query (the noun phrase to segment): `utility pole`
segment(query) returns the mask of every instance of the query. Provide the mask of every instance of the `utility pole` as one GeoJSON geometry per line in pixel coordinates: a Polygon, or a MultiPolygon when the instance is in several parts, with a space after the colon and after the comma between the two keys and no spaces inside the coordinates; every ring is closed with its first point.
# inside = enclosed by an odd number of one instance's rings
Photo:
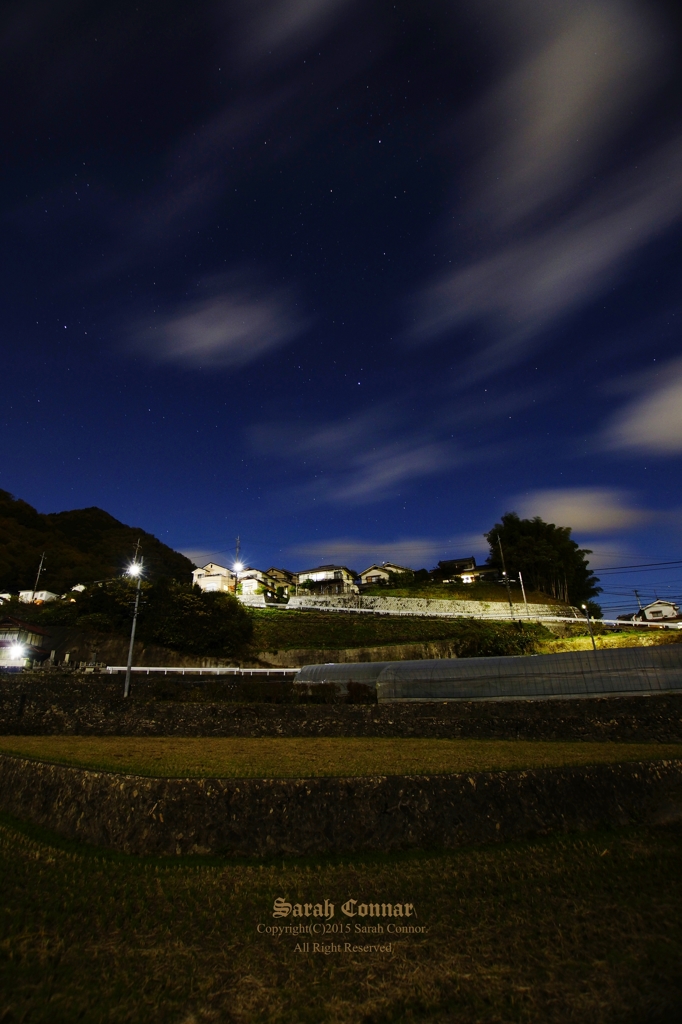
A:
{"type": "Polygon", "coordinates": [[[41,558],[33,590],[31,597],[31,603],[33,603],[35,599],[35,594],[38,589],[40,577],[43,570],[44,563],[45,559],[45,552],[43,552],[41,558]]]}
{"type": "Polygon", "coordinates": [[[137,620],[139,608],[143,564],[143,560],[139,558],[140,541],[138,537],[134,559],[128,570],[128,574],[133,577],[137,577],[137,583],[132,625],[124,688],[124,698],[129,697],[130,689],[131,673],[137,620]]]}
{"type": "Polygon", "coordinates": [[[498,535],[498,543],[502,565],[503,577],[506,586],[510,610],[510,615],[513,621],[514,617],[513,601],[512,603],[510,589],[510,585],[506,570],[500,536],[498,535]]]}
{"type": "Polygon", "coordinates": [[[530,615],[522,576],[521,571],[519,571],[518,576],[519,576],[519,580],[521,587],[524,604],[528,620],[530,619],[530,615]]]}

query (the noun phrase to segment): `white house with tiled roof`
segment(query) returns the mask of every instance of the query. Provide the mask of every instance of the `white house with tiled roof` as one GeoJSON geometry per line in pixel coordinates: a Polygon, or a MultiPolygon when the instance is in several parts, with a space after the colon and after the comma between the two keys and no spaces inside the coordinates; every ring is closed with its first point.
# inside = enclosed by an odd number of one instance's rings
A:
{"type": "Polygon", "coordinates": [[[358,579],[364,584],[376,584],[385,583],[389,581],[391,574],[397,574],[411,571],[409,569],[390,562],[385,562],[380,564],[374,564],[359,574],[358,579]]]}
{"type": "Polygon", "coordinates": [[[234,592],[235,584],[235,575],[234,571],[227,568],[216,563],[211,562],[203,567],[195,569],[192,574],[194,584],[199,586],[204,592],[234,592]]]}

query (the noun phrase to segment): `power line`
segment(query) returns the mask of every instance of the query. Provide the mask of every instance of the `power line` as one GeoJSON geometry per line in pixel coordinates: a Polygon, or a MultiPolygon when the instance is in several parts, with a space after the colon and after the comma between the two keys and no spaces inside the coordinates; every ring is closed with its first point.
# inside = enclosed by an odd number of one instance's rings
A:
{"type": "Polygon", "coordinates": [[[606,567],[593,569],[590,571],[597,572],[621,571],[653,567],[672,566],[677,566],[682,564],[682,558],[674,561],[655,563],[642,563],[637,565],[627,566],[606,567]]]}

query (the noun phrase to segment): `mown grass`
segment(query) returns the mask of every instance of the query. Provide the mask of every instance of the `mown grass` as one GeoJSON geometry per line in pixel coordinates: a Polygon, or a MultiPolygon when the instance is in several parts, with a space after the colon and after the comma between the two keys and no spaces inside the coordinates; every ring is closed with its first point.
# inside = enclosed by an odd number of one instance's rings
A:
{"type": "Polygon", "coordinates": [[[533,653],[540,639],[550,637],[549,632],[540,625],[531,622],[519,627],[518,623],[462,619],[454,620],[411,617],[384,617],[361,614],[330,612],[325,613],[267,610],[252,610],[254,629],[251,647],[255,651],[269,651],[299,649],[327,650],[428,642],[450,642],[459,655],[533,653]]]}
{"type": "MultiPolygon", "coordinates": [[[[508,607],[508,597],[506,587],[502,584],[479,582],[471,584],[444,584],[435,582],[401,587],[390,587],[382,584],[363,588],[362,595],[409,598],[421,598],[443,600],[476,601],[488,603],[500,603],[508,607]]],[[[526,591],[526,598],[529,604],[554,605],[566,608],[566,604],[540,591],[526,591]]],[[[520,587],[516,584],[509,587],[513,605],[519,605],[519,612],[523,613],[524,606],[523,597],[520,587]]]]}
{"type": "MultiPolygon", "coordinates": [[[[202,1024],[381,1024],[424,1021],[456,1024],[649,1024],[678,1021],[682,1013],[682,833],[671,829],[638,829],[555,837],[531,842],[430,853],[256,864],[221,861],[155,861],[85,850],[4,818],[0,823],[0,1021],[40,1024],[202,1024]],[[427,934],[392,940],[390,953],[345,951],[329,954],[295,952],[296,938],[257,934],[257,924],[273,924],[273,900],[281,896],[291,902],[334,902],[334,922],[345,921],[339,907],[348,899],[412,903],[427,934]]],[[[350,934],[353,944],[388,939],[350,934]]]]}
{"type": "Polygon", "coordinates": [[[55,736],[4,736],[0,738],[0,752],[93,769],[156,777],[244,777],[293,778],[324,776],[356,776],[438,774],[584,765],[658,759],[682,758],[682,744],[595,742],[568,742],[337,737],[333,738],[210,738],[55,736]]]}

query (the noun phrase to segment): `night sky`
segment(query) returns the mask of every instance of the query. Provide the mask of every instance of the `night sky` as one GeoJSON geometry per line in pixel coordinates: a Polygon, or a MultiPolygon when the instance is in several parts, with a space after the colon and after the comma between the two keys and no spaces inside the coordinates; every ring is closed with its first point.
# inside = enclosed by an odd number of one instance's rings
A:
{"type": "MultiPolygon", "coordinates": [[[[430,568],[438,559],[487,551],[482,535],[509,509],[572,527],[597,568],[682,558],[682,369],[680,272],[682,268],[682,24],[676,4],[539,0],[373,3],[344,0],[230,0],[224,3],[17,1],[1,7],[2,189],[3,487],[45,512],[98,505],[123,521],[150,531],[197,561],[229,560],[238,534],[246,564],[301,569],[336,560],[359,571],[376,559],[430,568]]],[[[609,577],[608,612],[635,608],[633,586],[646,597],[682,597],[682,567],[609,577]]]]}

